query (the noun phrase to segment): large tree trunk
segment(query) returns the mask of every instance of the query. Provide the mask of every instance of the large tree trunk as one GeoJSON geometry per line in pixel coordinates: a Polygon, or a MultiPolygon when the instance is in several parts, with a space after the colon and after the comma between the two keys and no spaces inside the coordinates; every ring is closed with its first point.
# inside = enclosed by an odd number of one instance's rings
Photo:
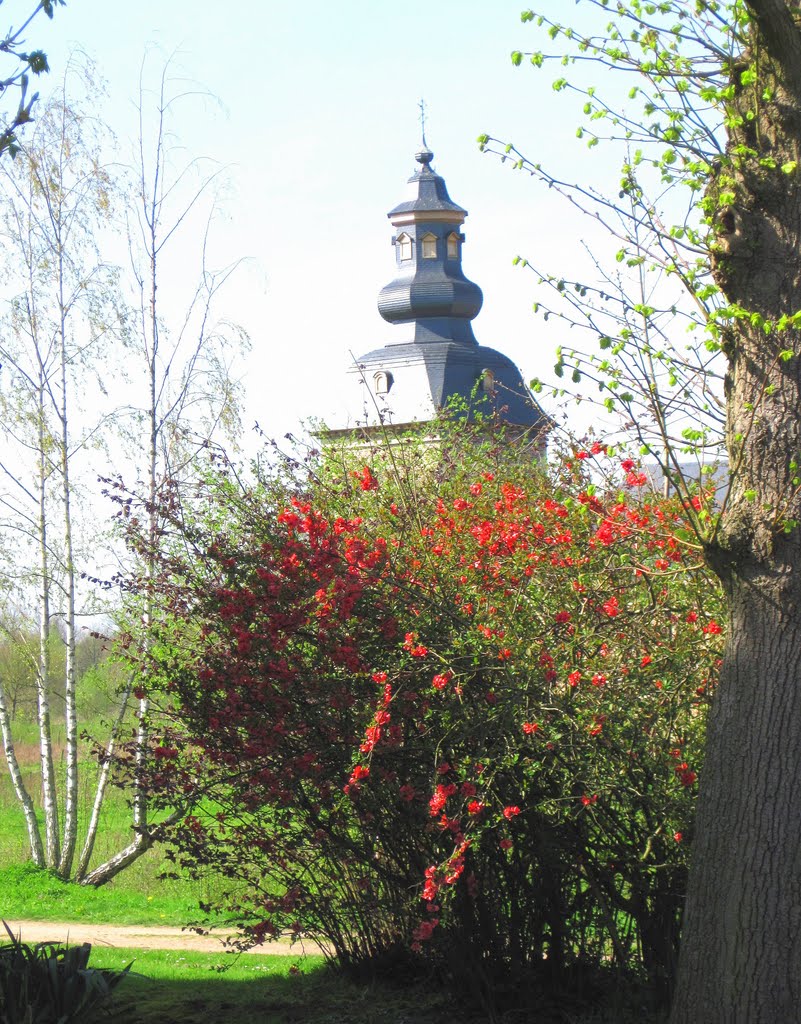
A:
{"type": "Polygon", "coordinates": [[[725,664],[708,733],[708,751],[704,769],[673,1019],[674,1024],[776,1024],[796,1022],[801,1004],[801,706],[801,573],[788,571],[800,554],[795,544],[795,558],[770,575],[756,565],[749,574],[740,567],[727,586],[731,608],[725,664]]]}
{"type": "Polygon", "coordinates": [[[733,476],[719,531],[707,555],[723,582],[729,602],[728,638],[719,685],[709,725],[672,1024],[783,1024],[798,1020],[801,1006],[801,507],[801,332],[794,326],[766,331],[760,319],[776,322],[801,310],[801,33],[784,0],[747,0],[754,18],[751,52],[743,55],[758,74],[753,86],[741,85],[745,62],[731,70],[736,89],[734,108],[744,119],[730,128],[729,157],[712,186],[712,194],[734,193],[734,201],[718,209],[719,243],[713,271],[727,298],[750,315],[736,320],[725,341],[729,358],[727,443],[733,476]],[[738,146],[749,147],[757,156],[744,156],[738,146]],[[759,159],[769,156],[776,164],[771,168],[759,159]]]}

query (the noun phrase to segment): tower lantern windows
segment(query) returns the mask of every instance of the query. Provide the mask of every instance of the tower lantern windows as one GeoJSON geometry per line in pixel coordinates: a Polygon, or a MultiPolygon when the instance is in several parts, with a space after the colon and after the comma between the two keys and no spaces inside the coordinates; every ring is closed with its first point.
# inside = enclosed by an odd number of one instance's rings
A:
{"type": "Polygon", "coordinates": [[[459,244],[460,238],[457,232],[451,232],[447,238],[447,257],[450,259],[459,259],[459,244]]]}
{"type": "Polygon", "coordinates": [[[401,262],[413,260],[413,251],[412,240],[410,236],[404,232],[397,237],[396,241],[398,248],[399,259],[401,262]]]}
{"type": "Polygon", "coordinates": [[[437,259],[437,236],[429,232],[422,236],[421,242],[422,250],[421,254],[423,259],[437,259]]]}

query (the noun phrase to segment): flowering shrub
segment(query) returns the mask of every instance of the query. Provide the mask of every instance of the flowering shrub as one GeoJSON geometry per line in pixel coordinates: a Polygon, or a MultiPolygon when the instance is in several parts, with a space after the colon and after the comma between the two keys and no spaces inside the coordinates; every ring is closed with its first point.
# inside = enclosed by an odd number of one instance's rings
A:
{"type": "Polygon", "coordinates": [[[513,987],[559,984],[572,971],[612,960],[667,982],[673,969],[705,712],[719,657],[720,601],[679,505],[645,492],[645,475],[599,446],[563,457],[550,469],[514,458],[508,446],[453,436],[435,450],[401,446],[380,450],[353,468],[353,454],[333,455],[299,486],[267,482],[245,487],[223,472],[211,477],[201,513],[184,510],[156,583],[164,613],[142,646],[129,636],[128,658],[145,662],[157,733],[148,776],[153,801],[188,807],[173,837],[177,859],[191,871],[211,863],[231,880],[227,898],[255,941],[286,930],[325,937],[343,963],[355,969],[393,957],[433,957],[484,1004],[513,987]]]}

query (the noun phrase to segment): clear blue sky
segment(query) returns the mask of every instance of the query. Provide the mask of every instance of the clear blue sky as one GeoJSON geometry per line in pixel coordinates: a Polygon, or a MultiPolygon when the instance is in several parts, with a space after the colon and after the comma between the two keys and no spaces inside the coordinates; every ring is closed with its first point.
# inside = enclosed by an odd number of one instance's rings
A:
{"type": "MultiPolygon", "coordinates": [[[[520,366],[526,379],[548,372],[559,336],[531,314],[535,282],[532,275],[511,265],[518,253],[565,272],[574,268],[584,227],[551,193],[478,151],[476,136],[483,131],[513,141],[531,158],[549,162],[578,177],[594,166],[614,187],[613,167],[574,138],[579,116],[573,101],[550,90],[554,72],[512,67],[509,52],[539,46],[533,26],[520,24],[518,0],[342,0],[336,4],[319,0],[236,0],[228,4],[206,0],[143,0],[116,4],[105,0],[70,0],[50,24],[43,19],[30,30],[28,43],[47,50],[56,80],[72,47],[81,47],[95,59],[109,86],[109,102],[102,112],[120,137],[123,158],[135,130],[134,100],[144,51],[155,44],[163,55],[176,52],[175,67],[219,99],[219,104],[187,104],[178,128],[185,150],[227,164],[230,183],[211,261],[223,264],[240,255],[253,259],[229,293],[223,312],[249,330],[254,350],[242,370],[248,385],[247,421],[259,420],[271,434],[282,434],[312,414],[336,421],[339,387],[351,359],[392,336],[374,306],[378,289],[392,277],[391,229],[385,213],[403,198],[419,142],[418,101],[423,96],[428,107],[427,138],[454,200],[467,208],[465,270],[484,290],[485,307],[474,325],[479,342],[501,349],[520,366]]],[[[156,71],[161,58],[154,53],[150,66],[156,71]]]]}

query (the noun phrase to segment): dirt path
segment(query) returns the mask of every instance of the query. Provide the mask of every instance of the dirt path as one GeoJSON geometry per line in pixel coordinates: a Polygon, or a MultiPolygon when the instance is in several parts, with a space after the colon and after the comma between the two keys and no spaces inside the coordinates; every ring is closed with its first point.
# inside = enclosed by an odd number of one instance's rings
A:
{"type": "MultiPolygon", "coordinates": [[[[175,927],[138,925],[122,926],[72,922],[7,921],[14,935],[20,934],[22,941],[31,944],[45,941],[68,942],[72,945],[88,942],[95,946],[209,952],[219,952],[225,949],[225,941],[232,933],[222,930],[214,930],[208,935],[198,935],[194,932],[175,927]]],[[[276,940],[250,950],[254,954],[300,955],[304,952],[317,955],[321,950],[315,942],[291,943],[287,940],[276,940]]],[[[0,942],[4,936],[0,930],[0,942]]]]}

